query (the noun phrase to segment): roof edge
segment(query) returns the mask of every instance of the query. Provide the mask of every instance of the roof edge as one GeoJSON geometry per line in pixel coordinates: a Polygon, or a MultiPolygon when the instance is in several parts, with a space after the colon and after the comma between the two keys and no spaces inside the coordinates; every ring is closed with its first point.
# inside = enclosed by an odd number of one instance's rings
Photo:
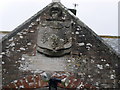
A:
{"type": "Polygon", "coordinates": [[[3,42],[3,41],[7,40],[7,39],[12,37],[13,36],[17,33],[21,31],[25,28],[27,28],[30,23],[38,18],[44,11],[46,9],[53,5],[55,3],[51,3],[49,4],[45,7],[39,11],[31,17],[24,22],[18,26],[11,32],[7,35],[4,36],[1,41],[3,42]],[[24,27],[23,28],[23,26],[24,26],[24,27]]]}
{"type": "Polygon", "coordinates": [[[84,27],[88,30],[99,40],[106,46],[110,49],[108,50],[111,50],[114,54],[118,56],[118,58],[120,58],[120,54],[118,53],[116,52],[118,51],[116,51],[107,43],[98,35],[90,28],[84,23],[76,16],[69,10],[63,5],[61,4],[64,9],[65,7],[65,9],[72,18],[73,18],[74,22],[75,22],[82,26],[83,27],[84,27]]]}

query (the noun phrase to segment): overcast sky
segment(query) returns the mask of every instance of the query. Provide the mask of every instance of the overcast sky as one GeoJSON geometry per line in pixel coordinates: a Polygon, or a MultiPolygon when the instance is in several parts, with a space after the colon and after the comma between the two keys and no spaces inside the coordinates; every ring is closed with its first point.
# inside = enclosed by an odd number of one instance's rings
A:
{"type": "MultiPolygon", "coordinates": [[[[87,25],[95,32],[100,35],[118,35],[118,1],[120,0],[68,0],[61,0],[61,3],[67,7],[70,8],[74,8],[74,3],[77,3],[78,5],[76,9],[77,9],[77,17],[81,20],[87,25]]],[[[53,1],[51,0],[0,0],[0,31],[6,30],[10,30],[11,31],[19,25],[39,11],[47,5],[53,1]]]]}

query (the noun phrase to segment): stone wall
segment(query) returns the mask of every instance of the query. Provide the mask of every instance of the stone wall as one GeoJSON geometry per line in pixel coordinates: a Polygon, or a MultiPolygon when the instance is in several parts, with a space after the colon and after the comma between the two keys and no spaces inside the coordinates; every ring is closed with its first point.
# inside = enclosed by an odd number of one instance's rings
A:
{"type": "MultiPolygon", "coordinates": [[[[2,63],[3,85],[5,85],[14,80],[24,76],[31,73],[32,72],[25,72],[20,70],[20,67],[23,67],[21,63],[23,61],[25,61],[24,55],[31,56],[36,56],[36,54],[37,50],[43,54],[47,54],[54,57],[59,55],[59,51],[63,50],[64,52],[67,48],[69,53],[67,53],[70,56],[68,62],[69,63],[67,69],[72,72],[76,75],[77,79],[80,79],[79,78],[84,81],[92,84],[98,88],[118,88],[120,75],[120,63],[119,59],[120,59],[116,52],[108,45],[97,35],[88,27],[76,17],[69,12],[62,4],[58,3],[52,3],[44,9],[43,10],[43,11],[38,13],[20,26],[7,36],[3,38],[2,43],[2,63]],[[55,37],[53,38],[51,42],[49,41],[49,37],[54,34],[55,37]],[[45,34],[44,29],[47,33],[48,34],[44,37],[45,34]],[[38,49],[38,46],[41,46],[42,44],[42,48],[38,49]],[[43,39],[47,38],[45,43],[43,39]],[[63,41],[63,44],[60,44],[60,41],[63,41]],[[53,53],[51,55],[51,52],[55,52],[53,53]],[[55,55],[53,54],[58,53],[55,55]],[[69,40],[64,40],[67,39],[69,40]],[[47,46],[50,45],[52,46],[47,46]]],[[[65,54],[67,54],[62,52],[60,56],[65,54]]]]}
{"type": "Polygon", "coordinates": [[[81,78],[85,81],[93,84],[97,86],[97,87],[106,88],[113,88],[118,87],[120,71],[119,72],[120,66],[119,66],[120,64],[119,57],[115,54],[114,50],[110,49],[112,48],[104,42],[101,38],[92,32],[90,31],[92,30],[87,27],[81,26],[80,24],[76,23],[73,24],[74,33],[73,31],[74,40],[74,44],[72,53],[74,58],[77,59],[74,61],[79,63],[77,64],[81,64],[80,65],[77,70],[79,72],[80,70],[81,74],[80,78],[81,78]]]}
{"type": "Polygon", "coordinates": [[[14,79],[19,77],[20,75],[18,74],[22,72],[17,71],[19,70],[20,63],[22,59],[23,61],[22,55],[24,54],[31,55],[29,56],[37,54],[36,53],[36,45],[37,39],[36,35],[37,37],[37,31],[38,33],[37,28],[38,22],[36,21],[34,22],[32,22],[29,26],[28,28],[25,28],[9,39],[5,40],[2,44],[3,48],[1,49],[3,50],[2,53],[3,57],[2,58],[2,68],[3,74],[2,72],[3,76],[3,83],[7,83],[7,81],[10,81],[14,79]]]}

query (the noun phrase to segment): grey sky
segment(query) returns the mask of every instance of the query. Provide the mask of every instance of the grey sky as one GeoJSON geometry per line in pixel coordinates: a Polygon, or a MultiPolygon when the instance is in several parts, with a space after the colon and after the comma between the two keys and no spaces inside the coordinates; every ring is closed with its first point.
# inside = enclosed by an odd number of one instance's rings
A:
{"type": "MultiPolygon", "coordinates": [[[[73,4],[76,3],[78,4],[77,9],[77,17],[81,20],[87,25],[94,31],[98,34],[101,35],[118,35],[118,1],[120,0],[68,0],[61,0],[61,3],[67,7],[70,8],[74,8],[73,4]]],[[[32,16],[47,5],[53,1],[51,0],[0,0],[0,30],[12,30],[29,18],[32,16]]]]}

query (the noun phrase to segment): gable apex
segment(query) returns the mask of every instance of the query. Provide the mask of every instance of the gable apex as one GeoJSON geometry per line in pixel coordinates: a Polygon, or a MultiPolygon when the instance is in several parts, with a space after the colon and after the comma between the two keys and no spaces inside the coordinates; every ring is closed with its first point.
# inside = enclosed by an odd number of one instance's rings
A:
{"type": "Polygon", "coordinates": [[[52,0],[52,2],[60,2],[60,0],[52,0]]]}

